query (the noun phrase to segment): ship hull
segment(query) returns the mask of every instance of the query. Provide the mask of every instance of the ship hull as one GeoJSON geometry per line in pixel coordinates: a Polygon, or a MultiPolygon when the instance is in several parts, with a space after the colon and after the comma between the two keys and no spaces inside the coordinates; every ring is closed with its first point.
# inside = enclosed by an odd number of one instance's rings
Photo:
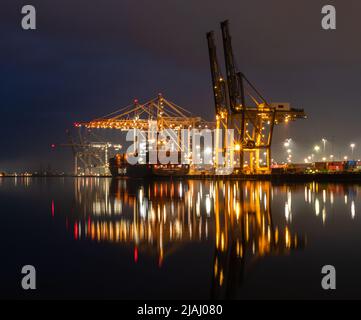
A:
{"type": "Polygon", "coordinates": [[[152,165],[148,164],[124,165],[120,165],[110,164],[109,168],[111,173],[113,177],[144,178],[161,177],[184,176],[189,173],[189,165],[152,165]]]}

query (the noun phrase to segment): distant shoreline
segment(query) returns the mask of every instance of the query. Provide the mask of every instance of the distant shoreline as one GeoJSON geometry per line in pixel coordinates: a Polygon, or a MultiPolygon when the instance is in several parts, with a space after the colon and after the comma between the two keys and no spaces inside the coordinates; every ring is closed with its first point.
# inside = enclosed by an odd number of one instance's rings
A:
{"type": "Polygon", "coordinates": [[[157,176],[150,179],[144,178],[130,178],[125,176],[121,177],[115,177],[102,175],[98,176],[90,175],[79,176],[71,175],[10,175],[0,176],[0,178],[112,178],[122,180],[122,179],[126,180],[130,179],[135,180],[206,180],[226,180],[253,181],[263,181],[295,183],[300,182],[320,182],[333,183],[346,182],[361,183],[361,172],[339,172],[337,173],[288,173],[266,174],[254,174],[214,175],[210,174],[175,176],[157,176]]]}

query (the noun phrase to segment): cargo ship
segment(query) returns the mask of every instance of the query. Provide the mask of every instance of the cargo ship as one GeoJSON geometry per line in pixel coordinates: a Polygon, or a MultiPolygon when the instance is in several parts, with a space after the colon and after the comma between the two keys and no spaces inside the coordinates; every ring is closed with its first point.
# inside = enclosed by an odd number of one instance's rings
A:
{"type": "Polygon", "coordinates": [[[128,162],[126,158],[126,154],[118,154],[109,159],[109,169],[113,177],[148,178],[156,177],[175,176],[184,176],[189,173],[190,167],[188,164],[160,164],[162,163],[152,164],[147,163],[145,164],[138,164],[133,165],[128,162]]]}

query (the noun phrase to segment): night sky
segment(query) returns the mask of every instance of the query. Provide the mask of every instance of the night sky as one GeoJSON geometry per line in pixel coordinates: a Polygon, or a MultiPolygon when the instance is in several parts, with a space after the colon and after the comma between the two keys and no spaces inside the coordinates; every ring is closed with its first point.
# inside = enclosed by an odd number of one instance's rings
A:
{"type": "Polygon", "coordinates": [[[350,142],[356,142],[355,155],[361,157],[360,121],[361,115],[361,19],[361,2],[357,0],[320,1],[316,0],[236,0],[230,1],[202,0],[153,0],[54,0],[30,1],[4,0],[0,2],[0,56],[1,136],[0,171],[33,170],[50,165],[55,169],[71,171],[72,163],[71,151],[67,149],[51,150],[50,145],[67,141],[65,129],[70,128],[75,121],[86,121],[106,114],[128,104],[136,97],[142,102],[161,92],[169,99],[208,120],[213,120],[214,112],[206,36],[206,32],[213,29],[217,33],[219,60],[223,60],[219,22],[229,18],[234,50],[238,66],[257,87],[269,101],[289,101],[293,106],[305,109],[309,119],[278,126],[274,138],[275,159],[284,159],[283,140],[290,137],[294,140],[295,157],[301,161],[323,137],[333,141],[331,150],[336,156],[351,155],[350,142]],[[31,4],[37,8],[37,31],[24,31],[21,27],[21,6],[31,4]],[[335,5],[337,12],[337,30],[327,31],[321,29],[321,7],[327,4],[335,5]]]}

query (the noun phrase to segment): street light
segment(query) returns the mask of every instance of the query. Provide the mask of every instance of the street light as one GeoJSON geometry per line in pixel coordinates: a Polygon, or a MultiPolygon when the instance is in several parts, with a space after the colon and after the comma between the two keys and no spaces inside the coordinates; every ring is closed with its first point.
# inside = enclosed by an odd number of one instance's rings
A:
{"type": "Polygon", "coordinates": [[[287,138],[289,139],[286,139],[284,143],[284,147],[287,148],[289,147],[292,139],[291,138],[287,138]]]}
{"type": "Polygon", "coordinates": [[[320,149],[319,145],[315,145],[314,148],[314,150],[317,154],[320,150],[320,149]]]}
{"type": "Polygon", "coordinates": [[[327,139],[323,138],[322,139],[324,150],[325,151],[327,139]]]}
{"type": "Polygon", "coordinates": [[[288,159],[287,157],[288,162],[290,162],[290,160],[289,156],[291,155],[292,151],[290,148],[291,142],[291,138],[287,138],[289,139],[285,139],[283,146],[286,148],[286,151],[288,155],[288,159]]]}
{"type": "Polygon", "coordinates": [[[352,157],[354,154],[355,143],[351,143],[350,146],[352,150],[352,157]]]}

